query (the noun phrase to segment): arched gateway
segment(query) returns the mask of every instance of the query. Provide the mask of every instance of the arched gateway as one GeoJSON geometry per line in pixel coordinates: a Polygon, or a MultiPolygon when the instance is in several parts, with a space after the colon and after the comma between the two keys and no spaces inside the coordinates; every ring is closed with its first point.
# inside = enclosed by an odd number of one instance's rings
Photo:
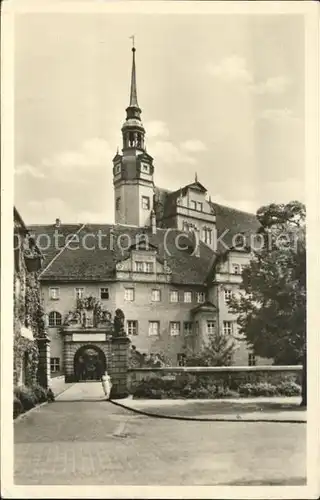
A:
{"type": "Polygon", "coordinates": [[[106,357],[103,351],[95,345],[89,344],[80,347],[76,352],[74,356],[74,373],[76,381],[101,380],[101,377],[105,372],[107,368],[106,357]]]}

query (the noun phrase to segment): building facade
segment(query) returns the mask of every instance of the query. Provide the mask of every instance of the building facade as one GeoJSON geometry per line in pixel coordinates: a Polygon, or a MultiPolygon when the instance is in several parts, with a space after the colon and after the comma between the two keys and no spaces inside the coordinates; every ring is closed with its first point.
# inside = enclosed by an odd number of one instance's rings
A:
{"type": "Polygon", "coordinates": [[[80,363],[102,364],[105,369],[110,362],[109,334],[113,317],[119,308],[124,312],[126,332],[136,349],[143,353],[161,354],[172,365],[179,364],[186,350],[198,351],[214,332],[232,336],[238,345],[231,363],[239,365],[272,363],[271,361],[255,357],[239,334],[235,317],[229,310],[230,295],[239,289],[242,269],[250,260],[250,248],[247,243],[248,237],[257,231],[259,224],[254,215],[216,204],[195,175],[194,181],[173,192],[155,186],[153,157],[146,151],[145,131],[137,96],[135,48],[133,48],[130,100],[122,130],[122,150],[117,152],[113,160],[114,207],[115,224],[63,224],[58,220],[52,225],[32,226],[33,235],[39,239],[43,233],[50,243],[46,250],[46,260],[40,276],[43,302],[51,341],[51,373],[79,377],[80,363]],[[106,319],[101,324],[94,313],[96,309],[106,319]],[[94,307],[83,307],[83,303],[95,303],[94,307]]]}

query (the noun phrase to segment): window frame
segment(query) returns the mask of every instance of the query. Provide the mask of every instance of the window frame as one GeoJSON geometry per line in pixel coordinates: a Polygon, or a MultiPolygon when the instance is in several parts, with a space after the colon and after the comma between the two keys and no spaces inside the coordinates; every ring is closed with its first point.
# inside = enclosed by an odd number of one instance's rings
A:
{"type": "Polygon", "coordinates": [[[183,302],[186,303],[192,303],[193,299],[192,301],[193,298],[192,291],[184,291],[183,298],[183,302]],[[187,293],[189,297],[190,295],[190,300],[186,300],[186,297],[187,293]]]}
{"type": "Polygon", "coordinates": [[[232,265],[232,274],[237,275],[241,275],[241,268],[240,264],[234,263],[232,265]],[[236,267],[238,270],[238,272],[235,271],[236,267]]]}
{"type": "Polygon", "coordinates": [[[137,336],[138,334],[138,321],[136,320],[127,320],[126,325],[126,332],[128,336],[137,336]],[[131,328],[130,327],[129,323],[132,323],[131,328]],[[131,334],[130,332],[131,329],[131,334]],[[135,330],[135,334],[134,332],[135,330]]]}
{"type": "Polygon", "coordinates": [[[207,334],[210,335],[214,335],[216,332],[216,320],[210,319],[206,321],[206,326],[207,334]]]}
{"type": "Polygon", "coordinates": [[[169,302],[172,303],[179,303],[179,291],[177,290],[170,290],[169,293],[169,302]],[[177,300],[172,300],[172,294],[176,294],[177,300]]]}
{"type": "Polygon", "coordinates": [[[135,261],[134,264],[135,268],[135,272],[144,272],[144,262],[142,261],[135,261]],[[140,266],[140,270],[139,268],[140,266]]]}
{"type": "Polygon", "coordinates": [[[169,324],[169,333],[171,337],[176,337],[180,335],[181,333],[181,322],[179,321],[170,321],[169,324]],[[178,325],[178,327],[177,329],[173,329],[172,326],[174,325],[178,325]],[[176,331],[179,333],[174,333],[176,331]]]}
{"type": "Polygon", "coordinates": [[[84,298],[85,292],[85,287],[75,287],[74,290],[74,292],[76,299],[80,299],[84,298]],[[77,291],[78,290],[82,290],[83,292],[82,296],[78,296],[77,291]]]}
{"type": "Polygon", "coordinates": [[[199,303],[200,304],[205,302],[205,292],[196,292],[196,299],[197,303],[199,303]],[[203,297],[203,300],[199,300],[200,295],[201,296],[203,297]]]}
{"type": "Polygon", "coordinates": [[[193,322],[191,321],[184,321],[183,324],[183,332],[185,336],[187,336],[192,335],[193,331],[193,322]],[[190,329],[185,327],[187,326],[185,325],[189,325],[190,327],[190,329]]]}
{"type": "Polygon", "coordinates": [[[153,337],[159,337],[160,335],[160,321],[158,320],[149,320],[148,329],[148,336],[153,337]],[[151,325],[155,325],[156,324],[157,326],[157,333],[150,333],[151,329],[150,330],[151,325]]]}
{"type": "Polygon", "coordinates": [[[60,300],[60,287],[49,287],[49,296],[50,300],[60,300]],[[52,291],[55,290],[57,291],[57,295],[56,297],[52,296],[52,291]]]}
{"type": "Polygon", "coordinates": [[[223,334],[228,336],[233,334],[233,321],[227,320],[225,321],[223,321],[223,334]],[[230,325],[230,332],[229,329],[227,325],[230,325]]]}
{"type": "Polygon", "coordinates": [[[232,290],[230,289],[224,289],[224,300],[225,304],[229,304],[231,300],[232,296],[232,290]],[[230,295],[230,296],[228,299],[227,296],[229,293],[230,295]]]}
{"type": "Polygon", "coordinates": [[[141,208],[144,210],[150,210],[150,197],[142,195],[141,198],[141,208]],[[145,201],[146,202],[147,202],[145,207],[144,204],[145,206],[145,201]]]}
{"type": "Polygon", "coordinates": [[[62,316],[60,312],[58,311],[52,310],[48,315],[48,327],[51,328],[56,328],[62,326],[62,316]],[[49,319],[54,317],[54,321],[53,322],[49,319]]]}
{"type": "Polygon", "coordinates": [[[203,202],[201,202],[197,201],[196,203],[197,209],[198,211],[203,212],[203,202]]]}
{"type": "Polygon", "coordinates": [[[100,287],[100,300],[109,300],[110,296],[109,287],[100,287]],[[107,290],[108,297],[107,298],[103,297],[102,296],[102,292],[103,290],[107,290]]]}
{"type": "Polygon", "coordinates": [[[151,302],[161,302],[161,290],[159,289],[152,289],[151,292],[151,302]],[[158,292],[159,298],[158,300],[154,300],[153,298],[153,294],[154,292],[158,292]]]}
{"type": "Polygon", "coordinates": [[[190,200],[190,208],[193,210],[197,210],[197,202],[194,200],[190,200]]]}
{"type": "Polygon", "coordinates": [[[124,290],[124,300],[128,302],[133,302],[135,299],[135,289],[132,287],[125,287],[124,290]],[[127,291],[131,291],[132,293],[132,299],[126,297],[126,293],[127,291]]]}
{"type": "Polygon", "coordinates": [[[57,373],[61,371],[61,361],[60,357],[50,357],[50,373],[57,373]],[[51,366],[56,364],[55,361],[58,360],[57,367],[56,369],[52,369],[54,368],[51,366]]]}
{"type": "Polygon", "coordinates": [[[248,353],[248,366],[256,366],[256,357],[254,353],[248,353]]]}

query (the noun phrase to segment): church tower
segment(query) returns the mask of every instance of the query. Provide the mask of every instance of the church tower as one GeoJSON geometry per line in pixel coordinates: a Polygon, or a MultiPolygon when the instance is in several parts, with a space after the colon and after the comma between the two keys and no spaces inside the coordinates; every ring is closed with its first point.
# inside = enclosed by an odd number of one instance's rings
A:
{"type": "Polygon", "coordinates": [[[121,129],[123,145],[121,155],[118,150],[113,160],[113,176],[115,204],[115,223],[142,226],[149,226],[152,220],[154,187],[153,176],[154,171],[153,162],[153,158],[147,154],[145,146],[145,131],[141,119],[141,110],[138,104],[137,94],[136,75],[135,54],[136,50],[133,43],[132,54],[132,68],[131,77],[130,100],[129,105],[126,110],[126,119],[121,129]]]}

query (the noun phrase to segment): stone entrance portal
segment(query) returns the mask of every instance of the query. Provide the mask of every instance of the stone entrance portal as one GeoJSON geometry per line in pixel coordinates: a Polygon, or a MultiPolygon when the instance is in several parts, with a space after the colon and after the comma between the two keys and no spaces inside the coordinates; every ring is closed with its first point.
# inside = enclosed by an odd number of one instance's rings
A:
{"type": "Polygon", "coordinates": [[[86,381],[93,380],[97,381],[101,379],[107,368],[106,357],[101,349],[94,345],[84,345],[76,351],[74,358],[74,375],[76,381],[86,381]]]}

